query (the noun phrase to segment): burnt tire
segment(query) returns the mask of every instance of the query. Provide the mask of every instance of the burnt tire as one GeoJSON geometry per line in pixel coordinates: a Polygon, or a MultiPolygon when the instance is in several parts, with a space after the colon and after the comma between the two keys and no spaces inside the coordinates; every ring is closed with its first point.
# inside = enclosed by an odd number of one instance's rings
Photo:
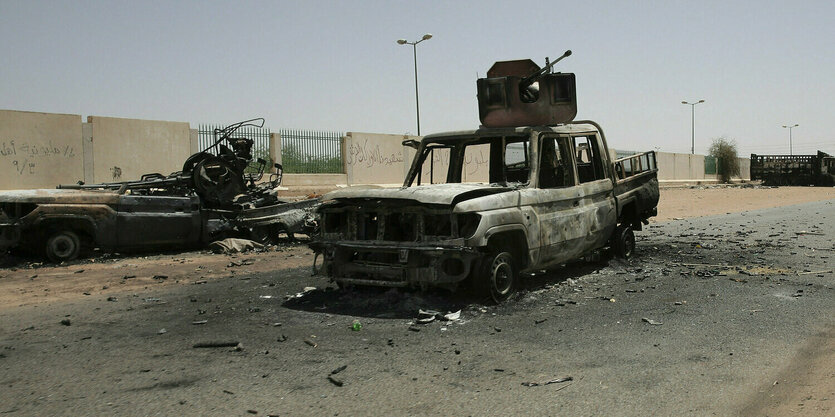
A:
{"type": "Polygon", "coordinates": [[[631,258],[635,252],[635,237],[632,228],[628,226],[619,226],[615,232],[615,243],[614,247],[616,256],[625,259],[631,258]]]}
{"type": "Polygon", "coordinates": [[[477,292],[492,303],[499,304],[508,299],[515,291],[518,285],[519,274],[518,273],[515,260],[511,252],[503,251],[499,251],[491,253],[483,258],[475,282],[477,292]]]}
{"type": "Polygon", "coordinates": [[[266,245],[274,244],[278,243],[280,230],[281,230],[280,225],[268,225],[264,226],[259,226],[255,227],[250,230],[250,239],[256,242],[266,245]]]}
{"type": "Polygon", "coordinates": [[[47,258],[51,261],[57,263],[74,260],[79,256],[82,248],[81,240],[77,234],[71,231],[60,231],[53,234],[46,240],[45,247],[45,253],[47,258]]]}

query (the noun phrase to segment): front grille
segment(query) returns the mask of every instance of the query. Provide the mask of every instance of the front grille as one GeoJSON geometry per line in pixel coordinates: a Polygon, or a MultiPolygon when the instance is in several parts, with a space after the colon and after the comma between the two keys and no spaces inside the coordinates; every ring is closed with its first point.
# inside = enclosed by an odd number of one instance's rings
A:
{"type": "Polygon", "coordinates": [[[429,212],[399,211],[391,213],[385,213],[380,210],[374,211],[340,210],[336,211],[324,212],[322,218],[322,229],[323,233],[332,237],[345,240],[371,241],[369,240],[400,242],[417,242],[453,238],[457,237],[457,217],[448,212],[429,212]]]}

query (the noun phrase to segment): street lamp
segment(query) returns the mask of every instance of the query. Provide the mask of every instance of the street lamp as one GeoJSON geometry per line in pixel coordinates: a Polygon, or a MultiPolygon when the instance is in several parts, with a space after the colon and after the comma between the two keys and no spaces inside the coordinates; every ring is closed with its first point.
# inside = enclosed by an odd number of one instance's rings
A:
{"type": "Polygon", "coordinates": [[[417,135],[420,136],[419,104],[418,89],[417,61],[416,52],[416,45],[421,42],[432,38],[432,35],[427,33],[419,40],[414,42],[410,42],[405,39],[400,39],[395,42],[401,45],[408,44],[413,46],[414,57],[415,77],[415,84],[416,104],[417,126],[417,135]]]}
{"type": "Polygon", "coordinates": [[[793,155],[792,150],[792,129],[799,126],[799,124],[795,124],[790,126],[785,125],[781,126],[784,128],[788,128],[789,129],[790,137],[790,156],[793,155]]]}
{"type": "Polygon", "coordinates": [[[695,130],[694,129],[694,111],[695,105],[706,102],[704,101],[706,100],[699,100],[699,101],[692,103],[686,102],[688,101],[683,101],[681,102],[682,104],[691,105],[691,154],[694,154],[694,143],[695,145],[694,134],[695,130]]]}

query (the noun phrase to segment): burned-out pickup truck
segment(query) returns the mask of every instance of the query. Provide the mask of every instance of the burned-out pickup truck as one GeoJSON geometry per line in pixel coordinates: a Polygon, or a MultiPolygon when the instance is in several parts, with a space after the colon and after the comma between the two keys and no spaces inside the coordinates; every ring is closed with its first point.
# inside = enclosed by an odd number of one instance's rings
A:
{"type": "MultiPolygon", "coordinates": [[[[437,286],[453,288],[469,280],[474,288],[497,303],[507,298],[516,288],[520,272],[551,268],[605,247],[612,247],[620,256],[629,257],[635,249],[634,230],[638,230],[655,214],[659,196],[655,153],[650,151],[613,161],[602,129],[595,122],[569,120],[551,125],[513,127],[517,116],[491,118],[489,107],[487,118],[482,110],[482,120],[498,126],[429,135],[420,142],[403,143],[417,150],[402,188],[367,188],[338,190],[325,195],[320,209],[320,233],[309,245],[318,254],[313,268],[341,285],[403,286],[437,286]],[[469,179],[465,164],[479,154],[486,156],[486,181],[477,183],[469,179]]],[[[573,75],[566,81],[563,74],[549,74],[539,79],[539,93],[546,97],[555,94],[553,83],[566,82],[567,89],[573,91],[573,75]]],[[[522,77],[503,77],[502,93],[516,91],[522,77]]],[[[492,106],[486,91],[479,79],[479,99],[481,106],[492,106]]],[[[519,103],[496,103],[494,111],[502,111],[519,103]]],[[[561,118],[574,118],[570,108],[561,118]]]]}
{"type": "Polygon", "coordinates": [[[187,159],[182,170],[168,175],[146,174],[140,180],[110,183],[62,185],[55,189],[0,191],[0,250],[21,249],[29,253],[42,254],[54,262],[73,260],[85,249],[98,248],[107,251],[122,251],[196,247],[227,237],[243,237],[266,243],[278,238],[279,233],[309,233],[316,227],[314,218],[309,215],[319,199],[313,199],[294,202],[278,198],[276,191],[281,179],[281,166],[276,164],[277,171],[266,181],[261,181],[267,161],[260,160],[257,172],[244,173],[251,159],[252,139],[231,136],[242,126],[263,126],[263,119],[253,119],[215,130],[216,139],[212,145],[187,159]]]}

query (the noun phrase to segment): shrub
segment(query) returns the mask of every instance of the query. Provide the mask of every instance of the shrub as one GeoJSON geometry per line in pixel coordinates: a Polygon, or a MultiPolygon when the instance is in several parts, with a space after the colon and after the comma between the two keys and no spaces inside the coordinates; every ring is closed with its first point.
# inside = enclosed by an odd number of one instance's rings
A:
{"type": "Polygon", "coordinates": [[[720,137],[714,139],[709,149],[709,154],[717,159],[717,168],[720,181],[724,183],[729,183],[734,175],[739,176],[740,170],[737,148],[735,141],[724,137],[720,137]]]}

